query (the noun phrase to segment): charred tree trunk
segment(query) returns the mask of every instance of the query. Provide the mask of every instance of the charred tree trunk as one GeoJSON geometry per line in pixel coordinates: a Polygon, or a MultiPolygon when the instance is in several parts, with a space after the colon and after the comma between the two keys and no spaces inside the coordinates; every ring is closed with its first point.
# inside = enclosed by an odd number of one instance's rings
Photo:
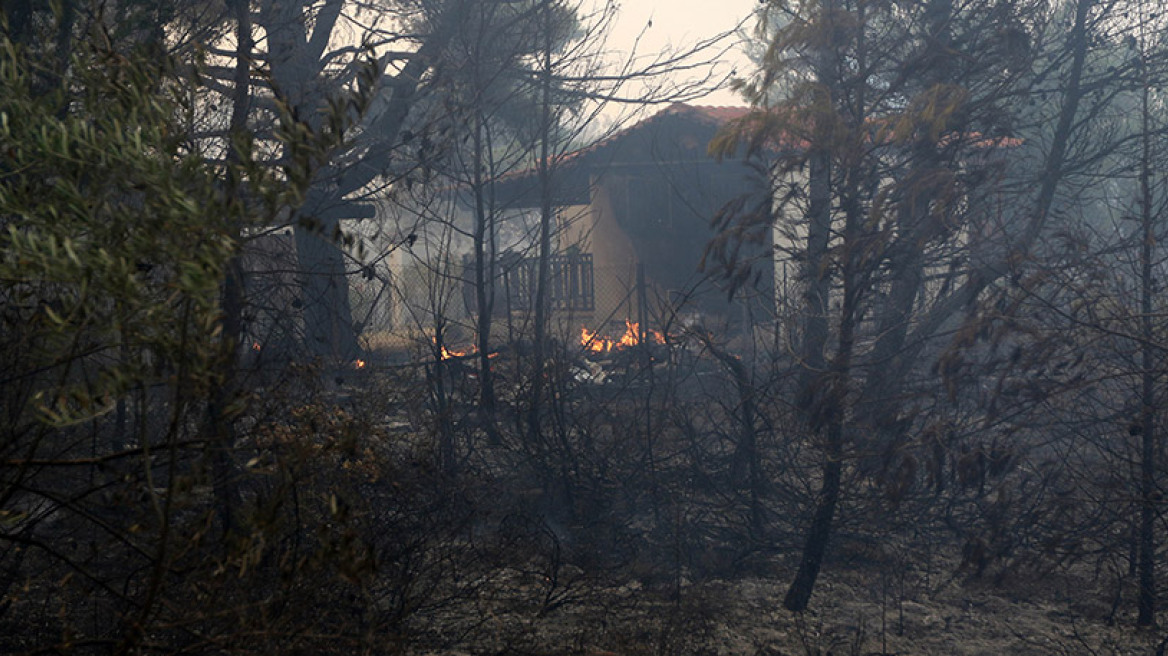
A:
{"type": "Polygon", "coordinates": [[[450,362],[444,357],[445,345],[444,338],[445,326],[440,317],[435,326],[434,359],[433,365],[427,369],[436,423],[438,464],[443,473],[452,476],[457,472],[458,467],[450,394],[447,383],[451,383],[451,366],[460,366],[450,362]]]}
{"type": "Polygon", "coordinates": [[[1045,228],[1058,190],[1068,167],[1067,158],[1077,123],[1082,119],[1078,111],[1087,92],[1083,89],[1084,71],[1092,38],[1088,23],[1097,0],[1077,0],[1073,25],[1067,37],[1066,48],[1071,58],[1057,120],[1037,186],[1035,206],[1026,225],[1010,250],[1003,255],[973,269],[964,283],[948,295],[934,303],[931,309],[916,321],[902,348],[900,357],[884,369],[884,375],[900,381],[934,335],[956,314],[970,307],[991,283],[1015,270],[1014,262],[1029,250],[1045,228]]]}
{"type": "Polygon", "coordinates": [[[840,490],[842,471],[842,426],[837,420],[828,426],[826,435],[827,445],[822,471],[822,481],[820,494],[803,549],[798,570],[786,594],[783,604],[786,609],[793,612],[802,612],[807,608],[828,547],[840,490]]]}
{"type": "Polygon", "coordinates": [[[762,501],[767,485],[766,475],[763,470],[758,442],[757,419],[758,413],[755,389],[746,366],[735,356],[723,350],[707,338],[703,338],[704,347],[724,365],[733,378],[739,397],[737,411],[739,424],[736,448],[731,466],[731,478],[738,481],[746,471],[750,499],[750,526],[755,536],[761,536],[764,529],[762,501]]]}
{"type": "Polygon", "coordinates": [[[806,609],[830,542],[836,509],[840,498],[845,439],[845,426],[847,421],[853,351],[855,340],[856,317],[860,288],[856,281],[857,273],[852,265],[851,251],[855,245],[855,227],[850,219],[845,230],[842,275],[844,289],[841,310],[838,351],[828,370],[815,384],[822,391],[814,396],[808,409],[812,428],[820,430],[824,438],[824,456],[820,494],[804,546],[799,568],[784,600],[784,607],[793,612],[800,612],[806,609]]]}
{"type": "MultiPolygon", "coordinates": [[[[837,352],[830,364],[817,375],[810,371],[802,402],[810,428],[824,437],[821,489],[803,549],[799,568],[784,600],[784,607],[794,613],[806,610],[830,542],[834,518],[841,494],[842,468],[845,451],[845,430],[848,419],[851,389],[852,364],[858,308],[862,292],[861,276],[856,263],[856,252],[862,249],[859,239],[860,214],[855,203],[856,196],[855,179],[850,170],[844,182],[843,205],[845,222],[843,230],[839,272],[843,288],[841,301],[837,352]]],[[[830,201],[830,181],[813,183],[821,201],[830,201]]],[[[819,269],[826,270],[827,244],[824,240],[823,250],[816,253],[819,269]]],[[[813,215],[813,220],[830,221],[830,205],[825,209],[812,207],[824,212],[825,216],[813,215]]],[[[826,298],[821,311],[827,312],[826,298]]],[[[823,175],[831,176],[829,167],[823,175]]]]}
{"type": "MultiPolygon", "coordinates": [[[[815,71],[824,97],[818,104],[835,112],[837,106],[844,109],[849,136],[842,140],[817,123],[809,165],[809,203],[805,277],[808,281],[802,351],[804,370],[801,375],[799,404],[811,432],[823,438],[820,492],[803,548],[800,565],[784,599],[784,607],[794,613],[806,610],[830,542],[840,496],[846,443],[846,429],[850,415],[853,357],[860,303],[868,276],[860,269],[866,249],[861,232],[866,220],[859,201],[865,180],[866,98],[862,82],[849,97],[853,104],[849,106],[841,96],[834,57],[828,50],[819,53],[815,71]],[[832,270],[838,275],[841,286],[837,351],[829,364],[826,358],[832,270]],[[832,201],[838,195],[843,221],[838,248],[832,245],[833,220],[832,201]],[[838,159],[838,173],[833,159],[838,159]]],[[[865,56],[864,38],[859,32],[856,53],[862,63],[865,56]]],[[[833,7],[828,6],[825,20],[834,21],[833,7]]]]}
{"type": "MultiPolygon", "coordinates": [[[[863,423],[876,442],[865,450],[872,455],[866,469],[878,471],[882,477],[906,438],[896,423],[900,409],[896,399],[904,389],[911,366],[897,366],[905,355],[904,350],[922,287],[926,265],[926,245],[942,233],[947,217],[934,217],[934,202],[943,194],[948,178],[945,162],[935,136],[948,130],[948,126],[932,125],[942,119],[928,115],[911,117],[915,123],[929,124],[927,129],[919,128],[909,150],[909,172],[898,184],[897,238],[886,255],[890,276],[889,294],[879,313],[875,333],[878,337],[867,360],[869,372],[861,397],[863,423]]],[[[960,104],[962,100],[946,96],[942,90],[950,80],[953,51],[950,44],[953,13],[952,0],[930,0],[925,7],[923,44],[914,67],[925,72],[918,94],[934,96],[931,105],[960,104]]]]}
{"type": "Polygon", "coordinates": [[[353,323],[344,263],[344,254],[339,244],[342,237],[338,220],[321,218],[309,215],[303,217],[293,227],[299,267],[300,288],[305,337],[305,347],[310,355],[330,360],[351,361],[359,355],[360,349],[353,323]]]}
{"type": "MultiPolygon", "coordinates": [[[[218,366],[220,382],[212,394],[207,410],[207,421],[214,440],[211,449],[213,488],[218,513],[225,537],[233,531],[235,522],[234,513],[240,502],[239,491],[235,483],[236,473],[233,458],[236,438],[234,417],[228,411],[238,392],[239,343],[243,332],[244,288],[241,258],[237,253],[228,260],[221,292],[222,328],[218,366]]],[[[230,6],[235,18],[237,44],[227,160],[229,164],[239,164],[240,155],[236,142],[245,133],[250,106],[250,80],[252,53],[254,47],[250,9],[247,0],[233,0],[230,6]]],[[[236,172],[230,172],[226,192],[231,203],[244,203],[242,183],[236,172]]],[[[242,238],[242,227],[237,221],[232,228],[232,237],[238,244],[242,238]]]]}
{"type": "Polygon", "coordinates": [[[550,259],[552,254],[551,237],[553,214],[550,156],[551,152],[552,115],[550,94],[552,66],[551,28],[551,5],[545,1],[544,10],[547,22],[545,32],[547,41],[543,53],[543,69],[541,73],[541,139],[538,170],[538,175],[541,198],[538,261],[534,315],[534,335],[530,405],[528,419],[528,437],[533,445],[539,442],[542,432],[542,397],[544,392],[547,345],[547,330],[549,307],[550,259]]]}
{"type": "MultiPolygon", "coordinates": [[[[806,610],[828,547],[841,491],[842,465],[844,455],[845,431],[855,331],[855,320],[859,290],[855,282],[856,273],[850,263],[851,257],[846,251],[843,272],[844,287],[839,338],[839,350],[826,375],[818,383],[826,391],[813,401],[814,405],[810,408],[812,425],[821,427],[825,442],[820,495],[803,550],[799,568],[784,600],[784,608],[794,612],[806,610]]],[[[851,230],[846,230],[844,251],[852,248],[851,230]]]]}
{"type": "Polygon", "coordinates": [[[1153,271],[1153,247],[1156,239],[1150,185],[1151,149],[1148,66],[1143,31],[1141,26],[1142,89],[1141,104],[1141,156],[1139,177],[1141,222],[1140,281],[1141,389],[1140,524],[1138,544],[1138,578],[1139,584],[1137,625],[1147,627],[1155,625],[1156,597],[1155,558],[1155,522],[1158,493],[1155,480],[1156,461],[1155,390],[1154,333],[1152,320],[1153,296],[1155,283],[1153,271]]]}
{"type": "MultiPolygon", "coordinates": [[[[315,356],[350,360],[360,353],[349,298],[343,254],[339,243],[341,217],[331,214],[349,195],[360,191],[389,168],[398,152],[394,146],[409,113],[419,97],[427,69],[446,46],[465,14],[467,1],[458,0],[445,4],[434,18],[420,48],[408,56],[403,67],[393,75],[384,72],[379,97],[387,99],[365,115],[359,146],[365,149],[357,165],[327,165],[313,172],[313,185],[299,214],[305,219],[293,225],[299,265],[306,349],[315,356]]],[[[311,122],[318,119],[316,109],[324,104],[323,83],[327,78],[325,54],[344,3],[339,0],[325,0],[314,13],[310,37],[305,32],[306,19],[303,3],[268,1],[261,4],[260,21],[268,39],[268,64],[277,87],[300,117],[311,122]]]]}
{"type": "Polygon", "coordinates": [[[479,375],[479,409],[481,423],[491,443],[496,445],[501,441],[496,424],[496,398],[489,351],[495,299],[495,254],[493,234],[494,204],[485,199],[484,160],[484,127],[481,115],[476,114],[473,138],[473,186],[475,206],[475,222],[472,237],[473,244],[475,287],[477,312],[476,323],[476,340],[479,375]]]}
{"type": "MultiPolygon", "coordinates": [[[[808,187],[809,195],[807,245],[803,276],[805,281],[803,330],[800,354],[804,368],[799,377],[799,404],[806,417],[806,423],[813,432],[824,425],[817,416],[823,410],[825,355],[829,327],[827,319],[830,290],[830,261],[829,246],[831,231],[831,158],[825,126],[816,125],[816,143],[809,157],[808,187]]],[[[804,546],[798,571],[786,594],[783,607],[798,613],[806,609],[827,548],[840,490],[842,433],[829,426],[826,432],[827,441],[823,456],[821,491],[804,546]]],[[[831,68],[826,56],[821,53],[816,72],[828,107],[831,102],[831,68]]]]}

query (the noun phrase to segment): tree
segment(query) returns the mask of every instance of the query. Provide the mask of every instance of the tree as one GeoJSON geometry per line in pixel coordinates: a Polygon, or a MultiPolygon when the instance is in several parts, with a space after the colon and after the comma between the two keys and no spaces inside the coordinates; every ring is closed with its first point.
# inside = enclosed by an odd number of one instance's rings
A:
{"type": "MultiPolygon", "coordinates": [[[[284,225],[293,228],[301,271],[299,299],[308,354],[330,360],[352,360],[360,350],[349,302],[344,248],[353,241],[341,229],[344,219],[358,218],[354,201],[364,198],[401,173],[402,151],[411,147],[397,136],[416,101],[421,98],[431,69],[469,4],[461,0],[391,3],[377,8],[339,0],[323,2],[228,2],[234,14],[218,23],[238,25],[241,10],[257,35],[261,29],[265,37],[247,53],[251,74],[246,91],[250,99],[247,125],[256,134],[259,149],[275,154],[275,165],[299,165],[294,160],[303,156],[277,141],[271,127],[283,106],[310,130],[345,129],[345,137],[313,164],[313,180],[308,191],[288,207],[286,217],[268,229],[284,225]],[[334,107],[329,103],[351,92],[349,107],[334,107]],[[344,124],[327,125],[331,116],[344,124]],[[363,98],[361,106],[351,102],[363,98]]],[[[206,38],[204,52],[213,58],[206,69],[208,91],[200,95],[198,132],[209,154],[227,154],[227,121],[216,115],[220,102],[232,102],[240,88],[236,75],[237,51],[242,33],[237,30],[235,36],[206,38]]]]}
{"type": "Polygon", "coordinates": [[[1013,274],[1049,228],[1055,194],[1066,182],[1072,152],[1084,162],[1096,155],[1071,150],[1082,120],[1107,102],[1085,104],[1084,64],[1104,13],[1091,2],[1072,4],[1070,13],[1025,4],[965,3],[959,6],[940,0],[910,7],[856,2],[767,5],[761,26],[768,47],[756,80],[740,85],[760,110],[732,127],[712,148],[728,155],[745,143],[752,154],[774,161],[778,211],[738,217],[736,221],[769,223],[775,214],[786,228],[787,252],[802,268],[802,311],[796,340],[797,404],[823,455],[820,496],[810,520],[802,561],[784,605],[792,611],[805,609],[828,543],[846,463],[894,496],[916,476],[916,462],[929,459],[928,453],[913,455],[915,437],[926,423],[916,408],[938,389],[926,363],[933,362],[947,378],[948,356],[964,347],[960,331],[946,350],[947,330],[977,322],[968,309],[993,292],[998,281],[1013,274]],[[987,213],[989,199],[1012,190],[1002,184],[1009,159],[1027,156],[1024,102],[1053,81],[1063,101],[1054,109],[1054,129],[1035,169],[1039,174],[1011,206],[1018,212],[1004,221],[987,213]]]}
{"type": "MultiPolygon", "coordinates": [[[[468,125],[469,149],[457,147],[461,130],[453,130],[451,158],[455,183],[467,191],[472,216],[471,239],[474,299],[474,330],[479,379],[479,404],[485,430],[496,443],[499,438],[495,424],[496,398],[491,362],[492,326],[499,269],[498,232],[508,210],[507,203],[496,198],[496,182],[507,173],[517,171],[531,163],[536,140],[547,141],[555,129],[544,130],[550,91],[544,91],[542,85],[547,83],[532,66],[539,66],[542,58],[561,53],[578,37],[577,7],[568,5],[546,5],[534,2],[479,6],[452,40],[447,55],[451,61],[470,61],[474,64],[464,67],[447,66],[440,82],[446,108],[458,104],[455,122],[468,125]]],[[[558,86],[554,92],[565,93],[568,89],[558,86]]]]}
{"type": "MultiPolygon", "coordinates": [[[[0,185],[0,292],[5,422],[0,441],[0,585],[6,594],[28,585],[22,595],[7,595],[3,611],[21,614],[8,624],[21,630],[4,638],[6,650],[72,641],[112,650],[133,651],[167,633],[173,619],[164,609],[189,594],[175,587],[177,569],[193,567],[207,573],[211,553],[231,553],[231,540],[214,541],[221,549],[206,549],[210,511],[225,505],[208,503],[198,488],[224,489],[225,478],[240,475],[218,466],[220,456],[235,445],[222,439],[247,403],[228,383],[236,347],[224,285],[239,249],[241,230],[268,223],[304,189],[288,181],[306,179],[309,173],[290,166],[277,171],[257,160],[247,133],[235,134],[233,156],[225,163],[208,162],[185,131],[191,81],[172,59],[119,42],[98,25],[90,38],[71,44],[69,74],[55,87],[40,84],[56,60],[34,56],[9,38],[0,38],[0,143],[6,155],[0,185]],[[57,620],[32,621],[33,606],[47,594],[60,599],[65,611],[57,620]],[[50,578],[63,582],[58,590],[44,583],[50,578]],[[80,616],[98,618],[90,628],[80,616]]],[[[327,152],[335,142],[306,133],[286,113],[275,126],[277,136],[305,151],[327,152]]],[[[250,522],[236,524],[245,533],[259,525],[250,522]]]]}
{"type": "Polygon", "coordinates": [[[398,244],[407,234],[416,237],[403,252],[427,270],[429,308],[417,314],[434,361],[434,381],[449,392],[443,372],[453,364],[444,361],[445,328],[457,324],[450,303],[462,283],[467,314],[472,315],[462,328],[473,334],[478,406],[474,413],[496,443],[494,373],[490,358],[502,339],[492,342],[496,312],[502,302],[493,297],[515,262],[532,262],[534,294],[524,302],[533,310],[514,327],[509,313],[506,339],[523,355],[522,391],[517,398],[531,448],[543,442],[547,413],[544,364],[552,355],[550,298],[547,261],[568,245],[557,242],[561,226],[555,208],[565,199],[557,173],[570,152],[617,130],[625,117],[596,135],[595,120],[602,111],[620,103],[637,108],[691,97],[710,84],[707,56],[713,46],[704,42],[682,51],[657,55],[649,62],[620,61],[610,75],[603,45],[607,28],[617,16],[615,2],[588,8],[578,3],[537,1],[481,5],[463,20],[434,65],[427,98],[420,102],[405,132],[416,146],[415,159],[401,162],[399,182],[390,191],[391,201],[401,206],[402,222],[390,240],[398,244]],[[702,70],[707,76],[677,87],[666,80],[670,68],[686,65],[702,70]],[[622,95],[625,88],[645,84],[643,98],[622,95]],[[511,263],[499,262],[500,250],[512,250],[511,263]]]}
{"type": "Polygon", "coordinates": [[[1152,145],[1154,127],[1152,123],[1152,103],[1153,85],[1161,84],[1148,37],[1148,21],[1141,3],[1138,9],[1138,36],[1134,43],[1138,49],[1136,71],[1139,77],[1140,113],[1139,135],[1140,149],[1138,168],[1140,241],[1139,301],[1140,387],[1139,396],[1140,418],[1140,520],[1137,567],[1139,576],[1138,626],[1154,626],[1156,617],[1155,534],[1155,520],[1160,493],[1156,481],[1158,439],[1156,413],[1159,405],[1156,393],[1158,362],[1162,357],[1154,329],[1155,253],[1162,211],[1154,205],[1152,145]]]}

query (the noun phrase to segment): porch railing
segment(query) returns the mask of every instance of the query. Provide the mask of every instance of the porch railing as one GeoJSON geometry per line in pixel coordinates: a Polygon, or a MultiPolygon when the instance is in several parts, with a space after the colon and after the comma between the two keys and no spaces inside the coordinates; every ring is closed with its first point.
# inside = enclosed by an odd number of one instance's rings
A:
{"type": "MultiPolygon", "coordinates": [[[[594,311],[595,299],[592,254],[577,254],[555,255],[549,259],[549,285],[548,290],[550,307],[555,310],[594,311]]],[[[525,257],[502,263],[504,270],[502,284],[511,309],[516,310],[531,310],[535,303],[539,266],[538,258],[525,257]]]]}

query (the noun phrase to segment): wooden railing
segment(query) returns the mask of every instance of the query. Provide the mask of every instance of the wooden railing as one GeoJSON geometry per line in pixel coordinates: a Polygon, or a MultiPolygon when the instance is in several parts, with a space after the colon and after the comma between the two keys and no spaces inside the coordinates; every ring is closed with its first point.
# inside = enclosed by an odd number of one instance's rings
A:
{"type": "MultiPolygon", "coordinates": [[[[549,260],[549,305],[553,310],[594,311],[595,299],[592,255],[578,253],[553,256],[549,260]]],[[[526,257],[512,259],[502,258],[501,265],[504,270],[501,282],[500,297],[496,304],[497,309],[501,300],[507,309],[524,311],[533,309],[535,303],[539,264],[538,258],[526,257]]]]}

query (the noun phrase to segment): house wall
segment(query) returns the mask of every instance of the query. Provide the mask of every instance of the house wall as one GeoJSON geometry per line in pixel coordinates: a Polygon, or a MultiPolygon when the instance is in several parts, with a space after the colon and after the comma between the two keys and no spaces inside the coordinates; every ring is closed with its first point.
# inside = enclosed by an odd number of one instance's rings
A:
{"type": "Polygon", "coordinates": [[[712,330],[741,327],[744,320],[758,321],[773,313],[770,236],[765,230],[760,243],[738,244],[739,264],[751,264],[759,275],[757,289],[753,280],[739,289],[733,302],[726,297],[723,274],[713,261],[704,271],[701,267],[708,243],[717,235],[711,220],[730,204],[753,211],[754,203],[769,204],[771,196],[746,167],[736,162],[717,162],[706,159],[691,160],[624,165],[611,171],[595,189],[603,188],[610,202],[614,227],[630,245],[634,261],[643,265],[647,287],[647,311],[657,324],[675,320],[702,321],[712,330]],[[748,292],[765,295],[748,301],[760,314],[742,305],[748,292]]]}
{"type": "MultiPolygon", "coordinates": [[[[794,256],[805,249],[807,234],[805,215],[807,208],[803,199],[782,206],[776,203],[773,207],[772,239],[774,271],[774,303],[778,327],[785,336],[789,335],[793,327],[789,325],[802,310],[803,266],[794,256]]],[[[805,197],[808,183],[806,174],[803,170],[788,171],[783,178],[777,181],[778,187],[776,196],[788,197],[801,199],[805,197]]]]}
{"type": "Polygon", "coordinates": [[[561,251],[576,246],[583,252],[593,254],[595,309],[591,316],[577,317],[593,329],[600,328],[604,323],[612,321],[623,323],[624,319],[634,317],[635,297],[631,292],[634,288],[636,279],[636,251],[629,237],[618,225],[608,189],[602,185],[593,185],[591,205],[575,205],[561,209],[561,251]]]}

